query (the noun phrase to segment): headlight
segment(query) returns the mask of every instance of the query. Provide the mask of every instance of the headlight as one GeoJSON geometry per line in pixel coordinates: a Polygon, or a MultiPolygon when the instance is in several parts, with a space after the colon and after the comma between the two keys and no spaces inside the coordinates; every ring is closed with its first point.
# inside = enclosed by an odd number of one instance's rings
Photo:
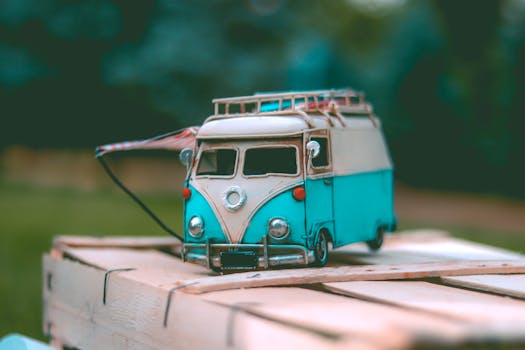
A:
{"type": "Polygon", "coordinates": [[[269,221],[268,228],[268,232],[271,237],[277,239],[282,239],[286,237],[289,233],[289,231],[290,231],[288,222],[285,219],[281,218],[274,218],[269,221]]]}
{"type": "Polygon", "coordinates": [[[202,237],[204,230],[204,222],[201,217],[197,216],[193,216],[189,221],[188,226],[188,231],[191,236],[195,238],[199,238],[202,237]]]}

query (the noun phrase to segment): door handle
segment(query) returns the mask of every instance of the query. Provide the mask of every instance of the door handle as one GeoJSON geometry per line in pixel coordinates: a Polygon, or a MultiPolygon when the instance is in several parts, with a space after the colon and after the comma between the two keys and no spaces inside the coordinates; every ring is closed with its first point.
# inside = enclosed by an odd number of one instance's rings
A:
{"type": "Polygon", "coordinates": [[[325,185],[331,185],[333,181],[333,179],[331,178],[325,178],[323,181],[325,185]]]}

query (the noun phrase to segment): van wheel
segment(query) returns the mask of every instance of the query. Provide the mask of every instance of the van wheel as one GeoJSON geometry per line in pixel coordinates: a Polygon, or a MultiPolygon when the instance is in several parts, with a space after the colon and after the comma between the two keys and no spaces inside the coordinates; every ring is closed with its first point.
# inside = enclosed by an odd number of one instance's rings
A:
{"type": "Polygon", "coordinates": [[[222,274],[222,269],[219,267],[214,266],[210,266],[210,269],[214,272],[220,274],[222,274]]]}
{"type": "Polygon", "coordinates": [[[385,228],[380,226],[377,230],[375,238],[366,242],[367,245],[370,251],[376,251],[380,249],[383,243],[384,238],[385,228]]]}
{"type": "Polygon", "coordinates": [[[320,231],[318,235],[317,241],[315,245],[314,250],[315,261],[312,265],[320,267],[325,266],[327,262],[328,252],[328,240],[327,233],[324,231],[320,231]]]}

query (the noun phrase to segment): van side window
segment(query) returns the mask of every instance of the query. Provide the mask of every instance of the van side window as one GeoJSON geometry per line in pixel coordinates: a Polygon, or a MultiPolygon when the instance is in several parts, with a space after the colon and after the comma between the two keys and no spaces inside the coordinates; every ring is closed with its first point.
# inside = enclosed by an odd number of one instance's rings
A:
{"type": "Polygon", "coordinates": [[[309,140],[313,141],[317,141],[319,143],[320,147],[320,151],[318,156],[317,157],[312,159],[312,166],[315,167],[325,167],[329,165],[328,146],[328,139],[325,137],[313,137],[309,140]]]}

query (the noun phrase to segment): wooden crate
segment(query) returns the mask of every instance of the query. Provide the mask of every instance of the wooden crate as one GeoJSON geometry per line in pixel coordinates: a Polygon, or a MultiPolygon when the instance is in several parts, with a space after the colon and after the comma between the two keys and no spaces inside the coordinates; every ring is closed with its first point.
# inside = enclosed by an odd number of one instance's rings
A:
{"type": "Polygon", "coordinates": [[[355,244],[332,252],[326,268],[289,269],[218,275],[202,267],[182,262],[178,257],[179,242],[170,238],[121,238],[57,237],[50,253],[43,257],[44,330],[57,348],[63,346],[85,349],[296,349],[324,348],[329,349],[404,349],[422,346],[470,346],[478,344],[504,343],[520,347],[525,345],[525,257],[513,252],[453,238],[443,232],[424,230],[396,234],[388,237],[382,251],[370,254],[362,244],[355,244]]]}

